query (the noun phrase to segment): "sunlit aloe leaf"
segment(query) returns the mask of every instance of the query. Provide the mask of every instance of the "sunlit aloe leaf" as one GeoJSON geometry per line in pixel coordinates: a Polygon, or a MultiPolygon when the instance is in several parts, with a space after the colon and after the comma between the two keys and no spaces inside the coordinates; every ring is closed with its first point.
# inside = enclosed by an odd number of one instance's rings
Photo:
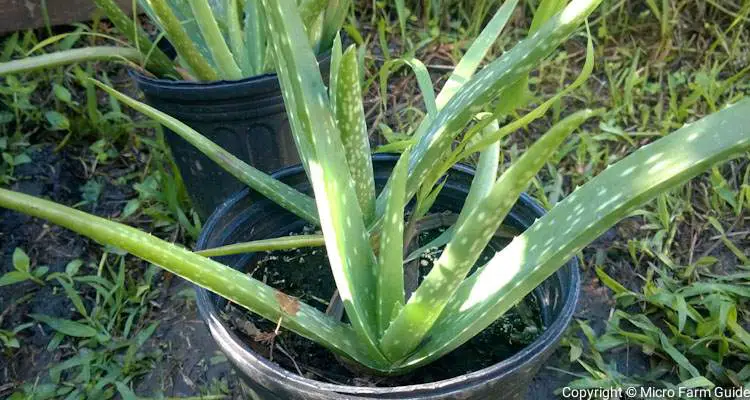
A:
{"type": "Polygon", "coordinates": [[[750,98],[684,127],[638,150],[611,166],[567,197],[497,254],[483,267],[462,283],[434,326],[429,339],[405,363],[404,368],[412,368],[429,362],[451,351],[485,328],[546,279],[579,251],[632,211],[658,194],[683,183],[718,162],[726,161],[750,149],[750,98]]]}
{"type": "Polygon", "coordinates": [[[380,239],[380,249],[378,259],[378,268],[376,274],[378,279],[377,298],[379,334],[385,331],[387,327],[403,306],[405,299],[403,262],[405,187],[408,169],[407,159],[402,159],[396,165],[392,173],[393,185],[389,194],[389,198],[386,208],[386,215],[380,239]]]}
{"type": "Polygon", "coordinates": [[[200,134],[182,122],[156,109],[129,97],[97,81],[93,80],[95,84],[118,100],[155,120],[176,133],[239,180],[264,196],[303,219],[314,224],[318,225],[318,217],[314,201],[309,197],[247,164],[200,134]]]}
{"type": "Polygon", "coordinates": [[[153,18],[165,33],[181,58],[187,65],[191,71],[199,80],[210,81],[220,79],[217,72],[198,48],[197,44],[203,41],[196,41],[188,35],[182,25],[180,20],[175,14],[165,0],[143,0],[153,14],[153,18]]]}
{"type": "Polygon", "coordinates": [[[94,0],[95,5],[104,12],[107,17],[130,42],[145,55],[150,52],[147,69],[161,76],[168,76],[179,77],[179,74],[175,71],[173,62],[159,49],[154,47],[155,46],[144,31],[135,25],[132,19],[121,9],[119,5],[112,0],[94,0]]]}
{"type": "Polygon", "coordinates": [[[251,65],[250,54],[245,42],[245,38],[242,27],[240,12],[240,4],[239,0],[229,0],[226,9],[226,18],[227,34],[231,48],[232,53],[238,66],[245,77],[254,75],[255,73],[251,65]]]}
{"type": "Polygon", "coordinates": [[[361,345],[375,359],[385,360],[376,345],[377,316],[375,311],[376,279],[374,275],[375,259],[356,194],[355,186],[347,165],[344,147],[329,106],[329,101],[314,53],[307,43],[303,26],[294,0],[262,0],[268,24],[267,33],[273,44],[278,74],[293,133],[297,139],[307,164],[308,177],[313,187],[332,272],[348,318],[359,335],[361,345]]]}
{"type": "Polygon", "coordinates": [[[581,110],[564,119],[554,126],[537,141],[497,179],[488,192],[477,200],[461,224],[456,225],[453,239],[448,243],[441,255],[415,292],[384,334],[381,340],[381,348],[388,359],[397,360],[404,358],[419,345],[430,331],[433,325],[464,279],[474,265],[510,210],[530,181],[554,153],[563,140],[586,120],[596,113],[591,110],[581,110]]]}
{"type": "Polygon", "coordinates": [[[250,59],[253,70],[253,75],[258,75],[264,72],[265,62],[265,55],[267,51],[265,29],[265,20],[259,0],[245,0],[245,20],[244,25],[245,45],[247,46],[250,59]]]}
{"type": "Polygon", "coordinates": [[[102,243],[122,249],[211,291],[255,313],[275,322],[281,320],[282,326],[323,345],[335,352],[345,355],[371,368],[380,369],[385,368],[366,353],[360,350],[356,334],[350,327],[339,322],[304,303],[272,288],[242,272],[226,266],[126,225],[88,214],[56,203],[0,188],[0,207],[11,209],[50,221],[102,243]]]}
{"type": "Polygon", "coordinates": [[[349,170],[355,186],[357,196],[365,223],[368,224],[374,218],[376,196],[375,185],[369,139],[362,100],[362,93],[360,85],[359,66],[355,46],[350,46],[344,53],[338,67],[338,75],[336,79],[336,98],[335,115],[336,123],[340,131],[349,170]]]}
{"type": "Polygon", "coordinates": [[[248,242],[239,243],[208,249],[194,252],[197,254],[207,257],[211,257],[238,254],[265,251],[287,250],[308,247],[319,247],[325,245],[323,235],[295,235],[293,236],[287,236],[276,238],[259,240],[248,242]]]}
{"type": "MultiPolygon", "coordinates": [[[[500,157],[500,143],[496,142],[481,152],[475,173],[467,196],[456,223],[448,228],[437,237],[426,244],[415,250],[406,257],[405,263],[416,259],[429,250],[441,247],[447,244],[452,239],[455,232],[455,226],[461,224],[475,206],[477,202],[487,195],[495,181],[500,157]]],[[[435,199],[427,199],[419,205],[429,211],[435,199]]],[[[494,120],[484,129],[493,132],[499,128],[498,122],[494,120]]]]}
{"type": "Polygon", "coordinates": [[[489,51],[506,25],[519,0],[507,0],[498,10],[458,63],[438,95],[436,101],[438,108],[442,109],[450,98],[457,93],[458,89],[469,80],[489,51]]]}
{"type": "Polygon", "coordinates": [[[238,80],[243,78],[242,72],[235,60],[223,35],[212,10],[207,0],[188,0],[201,32],[215,63],[221,74],[222,79],[238,80]]]}
{"type": "MultiPolygon", "coordinates": [[[[473,78],[463,85],[430,122],[425,132],[413,149],[411,154],[409,182],[407,186],[407,196],[411,198],[434,168],[441,168],[439,160],[448,152],[453,141],[479,109],[490,102],[503,90],[525,75],[567,38],[596,7],[602,0],[573,0],[564,10],[545,23],[539,31],[519,43],[510,50],[478,72],[473,78]]],[[[380,195],[377,204],[377,216],[381,216],[384,209],[384,197],[380,195]]]]}

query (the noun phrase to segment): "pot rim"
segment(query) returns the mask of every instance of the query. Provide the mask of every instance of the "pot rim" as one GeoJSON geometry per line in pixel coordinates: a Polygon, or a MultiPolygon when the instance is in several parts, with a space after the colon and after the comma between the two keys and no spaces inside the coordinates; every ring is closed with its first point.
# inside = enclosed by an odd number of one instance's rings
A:
{"type": "MultiPolygon", "coordinates": [[[[268,375],[274,375],[277,380],[284,380],[285,384],[314,390],[356,395],[415,394],[440,390],[451,392],[471,384],[501,377],[542,355],[544,349],[552,343],[556,343],[565,331],[571,320],[578,301],[580,289],[580,276],[577,257],[574,257],[555,273],[568,271],[560,278],[568,280],[570,289],[557,316],[533,342],[510,357],[485,368],[451,378],[428,383],[388,387],[353,386],[336,384],[310,379],[288,370],[255,353],[222,323],[215,306],[208,297],[210,292],[203,288],[196,286],[198,307],[201,317],[207,325],[212,336],[220,348],[239,353],[238,359],[249,361],[268,375]]],[[[220,215],[250,194],[250,188],[245,188],[229,198],[214,211],[203,227],[203,231],[208,231],[216,225],[220,215]]],[[[523,192],[519,199],[535,212],[542,214],[546,212],[538,202],[523,192]]],[[[282,169],[272,174],[275,179],[282,179],[301,171],[302,167],[298,165],[282,169]]],[[[381,153],[373,156],[373,161],[393,161],[398,159],[398,155],[381,153]]],[[[463,164],[456,164],[452,170],[474,175],[474,171],[470,166],[463,164]]],[[[201,234],[196,245],[197,250],[206,246],[207,237],[201,234]]]]}
{"type": "MultiPolygon", "coordinates": [[[[173,80],[149,76],[134,68],[130,68],[129,74],[136,82],[140,90],[147,93],[158,92],[160,96],[169,97],[188,98],[198,100],[205,100],[205,92],[195,92],[194,89],[212,90],[217,93],[212,94],[212,101],[221,98],[234,98],[246,95],[257,95],[261,93],[281,91],[281,87],[276,73],[270,72],[243,78],[238,80],[218,80],[205,82],[182,80],[173,80]]],[[[317,56],[319,64],[330,62],[331,56],[330,50],[317,56]]]]}

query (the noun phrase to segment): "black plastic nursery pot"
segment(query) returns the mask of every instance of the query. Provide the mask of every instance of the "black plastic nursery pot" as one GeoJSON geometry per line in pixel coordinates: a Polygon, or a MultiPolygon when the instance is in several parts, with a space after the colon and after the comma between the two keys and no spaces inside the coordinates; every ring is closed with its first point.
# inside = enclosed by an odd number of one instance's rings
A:
{"type": "MultiPolygon", "coordinates": [[[[240,338],[220,315],[228,301],[204,289],[196,287],[199,312],[215,341],[235,367],[252,393],[251,397],[265,399],[516,399],[522,400],[536,373],[557,347],[563,333],[571,321],[580,290],[580,279],[577,261],[573,259],[546,280],[533,293],[540,312],[544,330],[534,341],[513,355],[491,366],[444,380],[423,384],[389,387],[370,387],[339,385],[310,379],[283,368],[254,351],[240,338]]],[[[299,218],[252,191],[246,189],[234,195],[216,209],[206,223],[198,241],[197,249],[205,249],[238,242],[263,239],[288,234],[293,226],[305,225],[299,218]]],[[[451,170],[434,207],[459,212],[468,193],[473,174],[472,168],[458,165],[451,170]]],[[[504,224],[522,231],[545,212],[531,197],[523,195],[507,217],[504,224]]],[[[311,189],[302,167],[297,165],[278,172],[274,176],[304,192],[310,193],[311,189]]],[[[373,158],[376,180],[379,187],[385,184],[398,157],[391,155],[378,155],[373,158]]],[[[239,270],[247,270],[253,263],[253,254],[220,257],[220,261],[239,270]]]]}
{"type": "MultiPolygon", "coordinates": [[[[215,143],[252,166],[267,173],[298,164],[299,160],[285,108],[279,81],[276,74],[266,74],[235,81],[198,82],[155,79],[133,70],[132,75],[148,104],[188,125],[215,143]]],[[[206,219],[214,209],[230,196],[245,186],[172,131],[165,129],[165,137],[182,176],[194,207],[202,219],[206,219]]],[[[330,61],[330,55],[319,56],[321,73],[327,79],[330,61]]]]}

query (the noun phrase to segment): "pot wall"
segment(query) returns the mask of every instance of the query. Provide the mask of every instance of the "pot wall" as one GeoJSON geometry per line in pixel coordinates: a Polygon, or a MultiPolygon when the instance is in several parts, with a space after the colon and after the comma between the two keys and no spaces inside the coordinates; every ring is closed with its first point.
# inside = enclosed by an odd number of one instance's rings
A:
{"type": "MultiPolygon", "coordinates": [[[[144,95],[146,103],[185,123],[218,145],[257,169],[268,173],[300,163],[286,112],[279,81],[275,74],[267,74],[236,81],[222,81],[205,83],[154,79],[133,71],[131,75],[144,95]]],[[[200,217],[205,220],[218,205],[245,186],[172,131],[165,128],[165,138],[183,178],[187,190],[200,217]]],[[[320,66],[324,79],[328,77],[330,59],[328,55],[320,59],[320,66]]]]}
{"type": "MultiPolygon", "coordinates": [[[[572,318],[580,287],[577,261],[573,259],[544,282],[534,293],[542,310],[542,316],[546,329],[537,340],[512,357],[485,369],[451,379],[427,384],[385,388],[359,387],[328,384],[305,378],[284,369],[255,353],[237,337],[217,314],[227,301],[197,286],[197,302],[201,316],[219,346],[235,366],[253,393],[263,399],[455,399],[523,399],[534,375],[556,348],[562,335],[572,318]]],[[[207,222],[196,247],[202,249],[238,242],[279,236],[304,225],[297,217],[251,191],[245,190],[231,197],[219,207],[207,222]]],[[[436,207],[459,211],[467,194],[472,177],[472,169],[459,166],[450,171],[448,180],[436,203],[436,207]]],[[[545,211],[524,194],[506,219],[505,224],[520,229],[527,227],[545,211]]],[[[310,186],[300,166],[278,172],[277,177],[303,191],[310,193],[310,186]]],[[[373,158],[378,187],[384,185],[396,160],[395,156],[381,155],[373,158]]],[[[251,261],[252,254],[218,257],[221,262],[243,270],[251,261]]]]}

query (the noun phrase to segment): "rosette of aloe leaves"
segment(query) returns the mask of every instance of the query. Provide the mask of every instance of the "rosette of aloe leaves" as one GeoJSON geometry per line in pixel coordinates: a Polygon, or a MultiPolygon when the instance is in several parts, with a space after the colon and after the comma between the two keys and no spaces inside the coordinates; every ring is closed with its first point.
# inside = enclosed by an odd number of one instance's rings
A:
{"type": "MultiPolygon", "coordinates": [[[[99,46],[80,48],[29,57],[0,64],[0,76],[79,62],[97,60],[121,60],[147,71],[160,78],[172,78],[199,81],[236,80],[273,72],[274,64],[269,39],[266,34],[264,13],[259,0],[133,0],[132,12],[126,14],[114,0],[94,0],[95,5],[117,28],[128,43],[122,42],[114,38],[122,46],[99,46]],[[149,18],[161,31],[154,42],[137,23],[138,19],[130,16],[138,14],[138,7],[146,13],[149,18]],[[155,44],[165,36],[177,52],[177,60],[173,60],[155,44]]],[[[329,50],[336,35],[347,17],[352,0],[302,0],[297,7],[305,30],[306,42],[318,54],[329,50]]],[[[80,35],[85,33],[76,32],[49,37],[30,51],[30,55],[70,35],[80,35]]],[[[108,37],[94,32],[96,37],[108,37]]]]}
{"type": "Polygon", "coordinates": [[[499,140],[539,117],[569,89],[581,83],[592,70],[592,44],[589,38],[586,61],[580,76],[568,89],[501,127],[496,120],[514,99],[509,95],[525,84],[530,71],[578,28],[601,0],[574,0],[541,16],[535,30],[500,57],[479,69],[479,63],[516,6],[516,0],[507,1],[467,52],[439,94],[424,93],[428,111],[396,165],[385,188],[376,196],[360,88],[360,73],[354,48],[343,51],[339,39],[333,45],[330,87],[325,87],[294,0],[261,0],[296,144],[315,196],[310,197],[246,165],[177,120],[100,84],[107,92],[172,129],[254,189],[301,218],[321,228],[322,236],[290,236],[228,246],[198,254],[130,227],[31,196],[0,189],[0,206],[43,218],[107,244],[116,246],[212,291],[249,310],[372,370],[387,374],[403,373],[433,361],[461,345],[496,320],[582,249],[639,205],[700,173],[717,162],[743,155],[750,146],[750,101],[743,100],[661,138],[623,158],[565,198],[474,271],[479,256],[523,190],[569,134],[599,110],[580,110],[557,122],[498,176],[499,140]],[[324,245],[348,322],[334,318],[247,275],[206,257],[212,255],[311,246],[324,245]],[[480,153],[476,175],[463,208],[453,227],[441,238],[443,251],[415,291],[407,298],[404,286],[404,247],[411,220],[427,215],[446,169],[475,152],[480,153]],[[486,118],[475,118],[494,101],[499,101],[486,118]],[[415,206],[405,213],[413,198],[415,206]]]}

